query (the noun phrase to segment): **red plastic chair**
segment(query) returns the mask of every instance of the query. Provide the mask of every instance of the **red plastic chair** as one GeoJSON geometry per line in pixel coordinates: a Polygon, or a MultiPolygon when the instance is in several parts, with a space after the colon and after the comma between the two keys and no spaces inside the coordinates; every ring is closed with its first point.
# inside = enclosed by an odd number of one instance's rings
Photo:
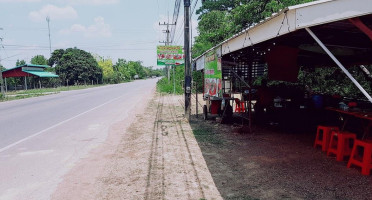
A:
{"type": "Polygon", "coordinates": [[[349,168],[353,165],[355,165],[359,167],[361,167],[361,173],[364,175],[370,175],[370,172],[372,168],[372,143],[371,141],[367,142],[368,141],[355,140],[355,143],[353,148],[351,154],[347,167],[349,168]],[[359,151],[362,147],[363,151],[359,151]]]}
{"type": "Polygon", "coordinates": [[[339,131],[339,128],[334,126],[320,126],[320,124],[317,128],[317,132],[314,144],[314,148],[316,148],[318,145],[321,146],[323,152],[324,150],[324,152],[328,151],[329,144],[331,136],[331,132],[334,131],[339,131]]]}
{"type": "Polygon", "coordinates": [[[240,101],[239,99],[235,98],[235,105],[236,103],[235,108],[235,112],[241,113],[239,112],[245,112],[245,109],[244,102],[240,101]]]}
{"type": "Polygon", "coordinates": [[[343,161],[345,156],[349,156],[351,155],[352,147],[350,147],[351,141],[355,141],[356,139],[356,134],[348,132],[333,131],[331,134],[331,137],[328,150],[327,152],[327,156],[329,156],[331,154],[335,154],[336,156],[336,160],[339,161],[343,161]]]}

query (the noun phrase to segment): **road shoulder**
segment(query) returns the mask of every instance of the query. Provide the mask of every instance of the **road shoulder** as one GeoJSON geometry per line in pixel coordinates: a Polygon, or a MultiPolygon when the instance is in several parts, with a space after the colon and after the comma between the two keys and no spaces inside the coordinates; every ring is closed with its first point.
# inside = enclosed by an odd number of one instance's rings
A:
{"type": "Polygon", "coordinates": [[[183,109],[180,103],[182,96],[165,96],[155,93],[149,101],[148,105],[135,109],[136,111],[129,120],[116,123],[110,129],[109,137],[106,142],[92,152],[72,169],[64,178],[53,195],[52,199],[222,199],[215,185],[189,123],[183,118],[183,109]]]}

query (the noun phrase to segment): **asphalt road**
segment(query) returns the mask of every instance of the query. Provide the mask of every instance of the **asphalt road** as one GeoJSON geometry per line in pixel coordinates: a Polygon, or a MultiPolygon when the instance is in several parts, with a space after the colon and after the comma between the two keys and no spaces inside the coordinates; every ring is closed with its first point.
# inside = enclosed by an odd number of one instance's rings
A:
{"type": "Polygon", "coordinates": [[[135,106],[142,103],[145,96],[149,94],[155,87],[157,79],[150,79],[128,83],[81,90],[70,91],[52,95],[7,102],[0,103],[0,199],[49,199],[64,175],[81,159],[91,150],[104,142],[107,137],[109,129],[114,123],[128,119],[135,106]]]}

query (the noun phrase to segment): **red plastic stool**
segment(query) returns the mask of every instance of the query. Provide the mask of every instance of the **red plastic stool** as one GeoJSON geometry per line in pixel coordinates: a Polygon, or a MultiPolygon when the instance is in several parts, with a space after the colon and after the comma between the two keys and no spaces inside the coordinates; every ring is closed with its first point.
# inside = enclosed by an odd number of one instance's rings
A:
{"type": "Polygon", "coordinates": [[[242,112],[245,112],[245,109],[244,102],[240,101],[239,99],[235,98],[235,102],[236,104],[235,108],[235,112],[240,112],[238,113],[242,112]]]}
{"type": "Polygon", "coordinates": [[[317,132],[314,144],[314,148],[316,148],[318,145],[322,147],[322,151],[326,152],[328,149],[330,139],[332,130],[333,131],[339,131],[339,129],[338,127],[330,126],[318,126],[317,128],[317,132]]]}
{"type": "Polygon", "coordinates": [[[367,142],[368,141],[355,140],[355,143],[353,148],[351,154],[347,167],[350,168],[352,164],[353,165],[357,165],[355,166],[361,167],[361,173],[364,175],[370,175],[370,171],[372,168],[372,143],[371,141],[367,142]],[[359,147],[363,148],[363,151],[359,151],[360,148],[357,148],[359,147]]]}
{"type": "Polygon", "coordinates": [[[348,132],[332,131],[329,146],[327,153],[327,157],[328,156],[331,154],[335,154],[336,156],[336,160],[339,161],[343,161],[344,157],[347,156],[351,155],[352,148],[350,146],[350,141],[355,141],[356,139],[356,134],[348,132]]]}

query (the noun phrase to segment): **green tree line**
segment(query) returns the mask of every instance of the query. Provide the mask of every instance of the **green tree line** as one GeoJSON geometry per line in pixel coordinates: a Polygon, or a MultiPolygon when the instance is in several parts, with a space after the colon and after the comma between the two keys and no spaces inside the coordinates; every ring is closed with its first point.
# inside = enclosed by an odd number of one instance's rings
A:
{"type": "MultiPolygon", "coordinates": [[[[141,61],[126,61],[125,59],[119,58],[116,63],[113,63],[112,59],[106,59],[100,56],[92,54],[83,50],[76,48],[70,48],[66,49],[58,49],[54,51],[49,59],[46,58],[42,55],[35,55],[30,61],[31,64],[44,65],[48,65],[52,67],[45,69],[48,71],[56,73],[60,78],[43,78],[33,77],[28,79],[30,85],[34,85],[40,81],[44,87],[53,87],[63,85],[88,84],[112,84],[130,81],[136,79],[144,79],[148,77],[158,76],[162,76],[163,70],[161,69],[153,69],[153,67],[145,67],[141,61]]],[[[8,85],[13,86],[22,85],[24,84],[24,80],[20,78],[8,78],[7,81],[8,85]]],[[[26,64],[26,60],[18,60],[14,65],[19,66],[26,64]]]]}

